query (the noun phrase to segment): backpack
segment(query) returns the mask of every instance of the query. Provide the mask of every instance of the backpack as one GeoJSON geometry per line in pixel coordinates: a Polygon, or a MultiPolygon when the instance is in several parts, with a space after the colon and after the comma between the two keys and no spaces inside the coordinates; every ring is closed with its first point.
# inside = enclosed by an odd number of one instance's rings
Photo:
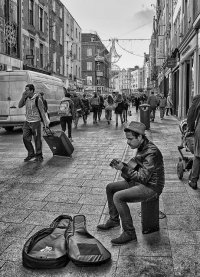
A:
{"type": "Polygon", "coordinates": [[[69,100],[64,100],[62,101],[61,102],[59,108],[58,114],[61,116],[71,116],[72,114],[71,112],[69,100]]]}
{"type": "Polygon", "coordinates": [[[99,97],[93,97],[91,100],[91,105],[94,106],[98,106],[100,104],[100,100],[99,97]]]}

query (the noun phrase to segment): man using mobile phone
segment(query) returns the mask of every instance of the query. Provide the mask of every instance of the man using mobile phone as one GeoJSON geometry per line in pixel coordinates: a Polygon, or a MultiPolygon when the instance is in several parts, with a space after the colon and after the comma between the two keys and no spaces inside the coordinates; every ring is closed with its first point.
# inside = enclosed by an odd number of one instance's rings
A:
{"type": "Polygon", "coordinates": [[[105,224],[101,224],[97,226],[97,230],[106,231],[116,227],[120,226],[120,218],[123,230],[122,234],[118,238],[110,240],[113,245],[121,245],[128,242],[137,240],[136,234],[129,208],[127,203],[131,203],[142,202],[155,197],[159,197],[163,190],[165,179],[163,157],[157,146],[150,141],[148,139],[145,135],[145,125],[142,123],[133,121],[126,125],[124,129],[128,145],[133,149],[137,149],[137,154],[127,164],[122,162],[118,159],[113,159],[110,164],[114,168],[121,171],[121,175],[125,180],[108,184],[106,188],[107,200],[108,200],[109,218],[105,224]]]}
{"type": "Polygon", "coordinates": [[[35,88],[33,84],[27,84],[18,105],[19,108],[26,107],[26,120],[23,126],[23,140],[26,150],[27,148],[28,153],[27,157],[23,160],[26,162],[34,158],[36,162],[42,162],[43,160],[42,150],[41,129],[41,116],[43,121],[44,127],[48,127],[49,123],[46,118],[43,103],[39,96],[35,93],[35,88]],[[31,141],[33,136],[35,144],[35,151],[31,141]],[[37,100],[37,105],[36,103],[37,100]]]}

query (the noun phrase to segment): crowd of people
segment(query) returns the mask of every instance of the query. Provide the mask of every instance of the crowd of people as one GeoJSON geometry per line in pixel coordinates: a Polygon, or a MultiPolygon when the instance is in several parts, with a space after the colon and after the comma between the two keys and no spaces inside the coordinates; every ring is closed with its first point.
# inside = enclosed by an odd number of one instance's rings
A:
{"type": "MultiPolygon", "coordinates": [[[[95,91],[91,97],[87,97],[87,93],[79,94],[75,91],[71,91],[63,87],[63,97],[60,102],[58,113],[60,117],[60,123],[62,131],[67,133],[69,140],[73,143],[72,134],[72,127],[74,123],[74,128],[78,128],[80,118],[82,118],[84,124],[86,125],[88,116],[92,111],[93,115],[93,124],[96,125],[102,118],[102,111],[104,110],[106,122],[110,125],[111,121],[115,122],[116,128],[120,122],[121,126],[128,121],[128,115],[131,115],[131,103],[135,108],[137,113],[140,105],[144,103],[150,104],[149,105],[152,121],[154,121],[156,110],[159,106],[161,119],[163,119],[166,109],[166,116],[170,111],[172,115],[172,102],[170,94],[167,98],[162,94],[159,97],[155,96],[153,90],[148,98],[145,94],[128,95],[115,91],[107,95],[103,95],[95,91]]],[[[25,90],[19,103],[20,108],[24,106],[26,107],[26,121],[23,128],[23,141],[29,155],[24,160],[28,161],[34,158],[38,161],[43,161],[41,142],[41,120],[46,128],[49,124],[48,106],[43,93],[37,94],[33,84],[28,84],[25,88],[25,90]],[[32,137],[34,138],[36,148],[35,151],[31,142],[32,137]]]]}

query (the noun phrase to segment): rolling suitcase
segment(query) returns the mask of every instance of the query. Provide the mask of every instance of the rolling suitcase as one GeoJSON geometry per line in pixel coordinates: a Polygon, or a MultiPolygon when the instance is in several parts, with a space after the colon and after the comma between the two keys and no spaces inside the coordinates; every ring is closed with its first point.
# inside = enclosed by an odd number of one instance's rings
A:
{"type": "Polygon", "coordinates": [[[72,152],[73,154],[74,148],[69,139],[63,131],[51,131],[50,128],[46,129],[44,129],[44,133],[43,137],[46,142],[54,155],[71,157],[72,152]]]}

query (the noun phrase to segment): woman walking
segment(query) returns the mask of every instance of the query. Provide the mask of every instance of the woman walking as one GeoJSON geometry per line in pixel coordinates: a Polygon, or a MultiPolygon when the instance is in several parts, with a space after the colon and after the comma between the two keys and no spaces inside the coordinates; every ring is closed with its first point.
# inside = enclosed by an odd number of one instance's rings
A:
{"type": "Polygon", "coordinates": [[[170,115],[167,113],[169,113],[169,109],[172,116],[172,112],[173,104],[171,94],[168,94],[167,99],[166,115],[166,116],[170,115]]]}
{"type": "Polygon", "coordinates": [[[114,101],[112,95],[108,95],[108,97],[105,101],[104,103],[105,107],[105,116],[108,123],[109,125],[112,118],[112,112],[114,105],[114,101]]]}
{"type": "Polygon", "coordinates": [[[124,93],[123,98],[124,105],[123,116],[123,122],[127,122],[127,117],[129,105],[129,103],[128,99],[124,93]]]}
{"type": "Polygon", "coordinates": [[[92,97],[90,101],[90,105],[92,106],[93,114],[93,124],[96,124],[97,122],[98,111],[99,111],[100,100],[97,94],[97,92],[94,92],[94,96],[92,97]]]}
{"type": "Polygon", "coordinates": [[[87,116],[89,115],[90,109],[90,105],[89,101],[86,97],[86,95],[84,92],[82,101],[83,105],[83,121],[85,125],[87,122],[87,116]]]}
{"type": "Polygon", "coordinates": [[[119,116],[121,120],[121,124],[123,124],[123,119],[122,115],[124,108],[124,103],[122,97],[122,95],[120,94],[118,94],[116,101],[115,105],[116,104],[115,112],[116,116],[116,128],[118,125],[118,116],[119,116]]]}

